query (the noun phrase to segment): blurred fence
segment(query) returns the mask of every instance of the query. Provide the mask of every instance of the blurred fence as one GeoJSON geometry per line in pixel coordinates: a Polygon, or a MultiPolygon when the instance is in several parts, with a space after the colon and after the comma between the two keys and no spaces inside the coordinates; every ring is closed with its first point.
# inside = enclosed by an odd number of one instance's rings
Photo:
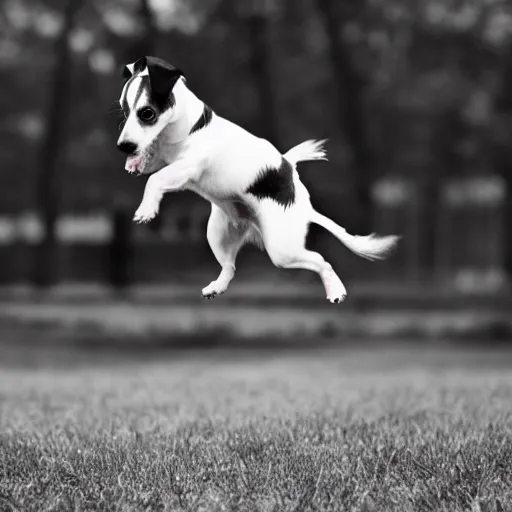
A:
{"type": "Polygon", "coordinates": [[[402,246],[398,255],[387,263],[389,270],[397,280],[422,283],[431,281],[469,293],[494,292],[504,289],[507,285],[506,264],[506,238],[507,192],[505,184],[500,177],[490,175],[443,181],[433,195],[426,194],[418,183],[400,178],[388,178],[375,184],[373,194],[375,205],[375,225],[378,232],[389,233],[399,233],[403,235],[402,246]],[[427,261],[425,255],[434,254],[433,259],[427,261]]]}
{"type": "MultiPolygon", "coordinates": [[[[466,292],[491,293],[504,289],[507,284],[505,265],[506,237],[506,191],[504,183],[498,177],[486,175],[460,180],[445,180],[431,196],[425,193],[417,182],[398,177],[389,177],[376,183],[373,189],[375,231],[382,234],[397,233],[403,236],[399,249],[393,257],[383,263],[370,267],[356,258],[343,261],[343,273],[353,280],[415,284],[436,284],[466,292]]],[[[217,265],[207,245],[205,234],[209,208],[206,202],[185,211],[181,207],[165,211],[159,231],[146,226],[131,225],[131,211],[119,218],[116,211],[83,215],[62,215],[58,221],[57,234],[60,243],[56,263],[59,281],[88,281],[113,282],[120,279],[127,282],[173,281],[189,273],[216,272],[217,265]],[[125,268],[124,276],[118,268],[125,268]]],[[[0,283],[29,282],[34,248],[44,235],[41,224],[33,214],[25,214],[18,216],[0,217],[0,283]]],[[[339,261],[339,243],[330,250],[326,256],[332,261],[339,261]]],[[[251,264],[258,266],[265,258],[253,258],[251,264]]]]}

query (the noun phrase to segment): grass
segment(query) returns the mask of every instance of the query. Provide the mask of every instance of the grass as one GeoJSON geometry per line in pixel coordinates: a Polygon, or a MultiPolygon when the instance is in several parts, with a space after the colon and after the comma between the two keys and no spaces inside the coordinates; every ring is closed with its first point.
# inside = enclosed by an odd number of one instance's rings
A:
{"type": "Polygon", "coordinates": [[[169,354],[156,360],[122,361],[102,357],[81,365],[4,366],[0,372],[0,511],[110,511],[293,511],[311,510],[360,511],[512,511],[512,376],[509,371],[512,355],[480,351],[377,349],[368,350],[328,351],[298,355],[253,353],[234,356],[219,351],[208,355],[169,354]]]}

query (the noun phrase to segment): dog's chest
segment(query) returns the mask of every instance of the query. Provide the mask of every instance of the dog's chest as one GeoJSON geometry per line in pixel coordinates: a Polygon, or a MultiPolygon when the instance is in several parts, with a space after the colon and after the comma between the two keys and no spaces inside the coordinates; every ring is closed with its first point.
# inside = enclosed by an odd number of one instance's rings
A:
{"type": "Polygon", "coordinates": [[[172,143],[165,137],[160,137],[157,145],[156,152],[156,156],[167,164],[168,164],[176,160],[182,155],[185,150],[184,144],[178,143],[172,143]]]}

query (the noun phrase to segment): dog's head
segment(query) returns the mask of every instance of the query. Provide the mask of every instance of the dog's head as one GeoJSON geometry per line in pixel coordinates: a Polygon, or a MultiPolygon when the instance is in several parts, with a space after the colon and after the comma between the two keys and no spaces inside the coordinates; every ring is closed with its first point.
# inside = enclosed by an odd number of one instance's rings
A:
{"type": "Polygon", "coordinates": [[[155,149],[158,136],[166,125],[172,122],[176,103],[173,91],[174,86],[183,74],[180,70],[164,61],[155,57],[143,57],[135,62],[124,67],[123,75],[124,83],[119,102],[123,113],[124,118],[122,131],[117,143],[119,149],[128,155],[126,163],[126,171],[142,174],[155,149]]]}

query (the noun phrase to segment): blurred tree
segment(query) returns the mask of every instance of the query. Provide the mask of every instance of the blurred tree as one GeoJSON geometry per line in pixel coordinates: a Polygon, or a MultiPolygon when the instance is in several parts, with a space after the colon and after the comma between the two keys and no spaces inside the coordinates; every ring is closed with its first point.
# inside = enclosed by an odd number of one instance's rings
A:
{"type": "MultiPolygon", "coordinates": [[[[498,121],[495,127],[493,154],[494,165],[496,171],[502,178],[507,189],[506,218],[508,219],[512,218],[512,154],[510,142],[512,134],[512,39],[508,44],[507,49],[503,56],[504,60],[503,70],[497,92],[494,107],[497,114],[498,121]]],[[[509,278],[512,278],[512,222],[505,223],[506,229],[505,238],[505,262],[506,268],[509,278]]]]}
{"type": "Polygon", "coordinates": [[[55,42],[55,56],[52,82],[47,105],[46,125],[42,143],[39,165],[39,172],[36,183],[37,207],[42,218],[44,227],[44,237],[36,248],[35,255],[34,283],[38,286],[44,287],[53,284],[55,279],[56,257],[56,224],[60,202],[59,156],[66,141],[65,124],[66,126],[69,99],[72,61],[69,40],[75,25],[75,17],[82,4],[82,0],[68,0],[63,13],[63,25],[55,42]]]}
{"type": "Polygon", "coordinates": [[[111,214],[112,228],[112,238],[109,245],[107,271],[107,281],[118,293],[124,293],[132,283],[133,243],[133,237],[132,233],[133,229],[131,212],[123,197],[118,197],[116,202],[113,206],[111,214]]]}
{"type": "MultiPolygon", "coordinates": [[[[185,69],[190,87],[220,114],[276,142],[283,149],[308,137],[330,137],[329,150],[331,165],[303,165],[303,177],[328,214],[341,215],[350,231],[369,230],[368,189],[372,180],[383,174],[404,174],[421,184],[421,200],[434,206],[439,185],[446,176],[493,168],[489,160],[510,184],[512,174],[509,136],[512,132],[511,65],[512,3],[501,0],[264,0],[93,0],[83,3],[69,36],[71,56],[55,52],[65,32],[62,0],[3,0],[0,4],[0,76],[4,92],[0,99],[4,122],[0,124],[1,168],[17,170],[0,174],[0,204],[4,213],[32,209],[30,190],[37,184],[37,207],[41,210],[46,187],[52,199],[46,213],[59,208],[76,211],[109,209],[116,194],[126,192],[135,207],[144,183],[125,176],[115,144],[117,122],[102,114],[119,95],[120,80],[115,70],[144,54],[156,53],[185,69]],[[333,114],[330,90],[334,87],[339,101],[333,114]],[[51,86],[50,100],[33,92],[51,86]],[[59,77],[71,73],[71,92],[59,77]],[[492,150],[486,141],[491,132],[495,138],[492,150]],[[345,138],[331,135],[340,128],[345,138]],[[488,106],[496,96],[493,112],[488,106]],[[65,107],[68,94],[74,99],[65,107]],[[34,156],[42,137],[40,153],[34,156]],[[40,171],[36,181],[34,167],[40,171]]],[[[190,210],[191,195],[181,194],[167,199],[190,210]]],[[[421,230],[436,234],[434,214],[427,215],[421,230]]]]}
{"type": "Polygon", "coordinates": [[[356,196],[358,221],[357,225],[359,232],[364,233],[370,231],[371,213],[371,206],[370,189],[372,178],[373,154],[367,131],[367,118],[365,108],[365,82],[354,62],[353,52],[344,36],[344,29],[352,19],[356,17],[359,10],[364,9],[364,2],[357,0],[316,0],[323,19],[329,43],[329,55],[337,89],[338,121],[351,151],[351,166],[354,190],[356,196]]]}
{"type": "Polygon", "coordinates": [[[158,41],[159,31],[152,8],[151,8],[149,0],[139,0],[139,4],[136,12],[136,16],[140,21],[141,26],[139,32],[127,47],[127,51],[128,55],[127,62],[131,62],[143,56],[152,55],[156,55],[158,52],[158,41]]]}
{"type": "Polygon", "coordinates": [[[279,147],[279,129],[275,83],[272,70],[273,64],[271,44],[272,40],[271,19],[275,14],[278,7],[278,0],[246,0],[235,4],[245,26],[249,45],[249,59],[250,79],[256,89],[258,100],[258,121],[256,131],[258,135],[266,138],[279,147]]]}

